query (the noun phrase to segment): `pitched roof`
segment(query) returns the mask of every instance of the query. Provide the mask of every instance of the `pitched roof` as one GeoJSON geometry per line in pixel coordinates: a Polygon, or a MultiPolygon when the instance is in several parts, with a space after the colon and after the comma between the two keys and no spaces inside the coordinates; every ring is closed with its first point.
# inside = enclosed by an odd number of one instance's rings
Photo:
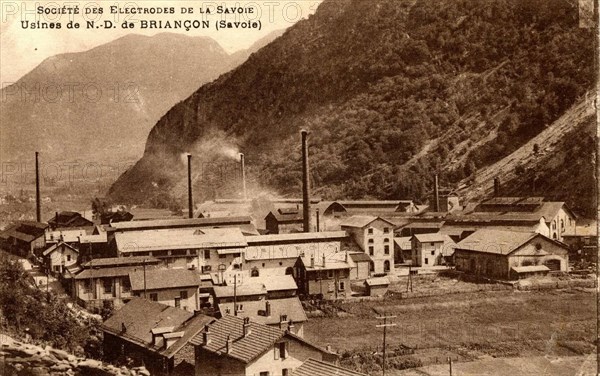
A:
{"type": "Polygon", "coordinates": [[[357,252],[355,253],[350,253],[349,255],[352,260],[356,263],[357,262],[370,262],[372,261],[368,254],[367,254],[363,252],[357,252]]]}
{"type": "MultiPolygon", "coordinates": [[[[262,284],[258,283],[239,284],[235,289],[235,295],[238,296],[266,295],[267,291],[266,287],[262,284]]],[[[234,297],[234,286],[214,286],[213,290],[215,297],[219,298],[234,297]]]]}
{"type": "Polygon", "coordinates": [[[251,236],[246,237],[246,241],[250,246],[253,245],[274,243],[281,242],[290,242],[292,241],[297,242],[321,240],[327,241],[328,240],[339,240],[348,237],[347,233],[344,231],[326,231],[324,232],[294,233],[251,236]]]}
{"type": "Polygon", "coordinates": [[[73,247],[68,244],[61,241],[62,242],[57,243],[52,246],[48,248],[42,253],[44,257],[58,249],[59,247],[63,245],[77,253],[79,253],[79,250],[73,247]]]}
{"type": "Polygon", "coordinates": [[[336,366],[332,364],[310,358],[302,363],[299,367],[292,371],[292,376],[361,376],[367,376],[366,374],[360,373],[350,370],[336,366]]]}
{"type": "Polygon", "coordinates": [[[376,220],[379,219],[388,223],[393,226],[395,225],[388,220],[380,217],[372,216],[353,216],[344,220],[340,225],[342,227],[354,227],[361,228],[365,227],[376,220]]]}
{"type": "Polygon", "coordinates": [[[386,277],[375,277],[373,278],[369,278],[365,280],[365,284],[369,286],[387,286],[390,284],[390,280],[386,277]]]}
{"type": "Polygon", "coordinates": [[[520,232],[486,229],[484,228],[477,231],[456,245],[456,249],[470,250],[480,252],[507,255],[537,236],[543,236],[533,232],[520,232]]]}
{"type": "MultiPolygon", "coordinates": [[[[85,269],[75,276],[75,279],[79,280],[82,279],[101,278],[116,277],[125,277],[129,275],[129,273],[133,272],[137,270],[142,270],[142,266],[121,266],[117,267],[93,268],[85,269]]],[[[146,269],[147,271],[154,266],[147,266],[146,269]]]]}
{"type": "Polygon", "coordinates": [[[289,209],[281,208],[276,211],[272,211],[265,217],[265,221],[269,217],[274,217],[277,222],[286,223],[294,223],[303,221],[303,213],[294,208],[295,209],[289,209]]]}
{"type": "MultiPolygon", "coordinates": [[[[237,317],[250,318],[255,322],[270,325],[279,324],[282,315],[287,316],[286,321],[290,320],[295,323],[299,323],[307,321],[308,319],[301,303],[298,297],[285,298],[268,300],[249,301],[239,302],[238,307],[242,304],[242,310],[237,312],[237,317]],[[265,315],[267,301],[270,305],[270,316],[265,315]]],[[[233,315],[234,311],[234,302],[222,303],[217,305],[222,316],[229,315],[233,315]]]]}
{"type": "Polygon", "coordinates": [[[262,275],[264,276],[252,277],[249,278],[248,283],[254,283],[261,284],[265,287],[268,292],[274,291],[291,290],[295,290],[298,288],[296,283],[292,275],[262,275]]]}
{"type": "Polygon", "coordinates": [[[408,236],[406,237],[395,237],[394,240],[395,244],[401,249],[404,250],[408,250],[412,249],[412,241],[411,243],[412,236],[408,236]]]}
{"type": "Polygon", "coordinates": [[[574,232],[568,233],[562,233],[563,237],[572,236],[597,236],[597,220],[582,220],[578,219],[575,227],[574,232]]]}
{"type": "Polygon", "coordinates": [[[247,244],[244,236],[239,228],[216,228],[214,229],[205,229],[197,230],[189,229],[167,230],[153,230],[118,233],[114,235],[118,251],[130,253],[169,250],[189,249],[198,248],[218,248],[245,247],[247,244]]]}
{"type": "Polygon", "coordinates": [[[130,256],[126,257],[120,257],[102,258],[94,259],[83,264],[82,266],[87,267],[100,267],[98,268],[114,266],[137,265],[144,265],[157,264],[161,262],[160,260],[154,257],[148,256],[130,256]]]}
{"type": "Polygon", "coordinates": [[[314,255],[306,255],[299,257],[306,270],[328,270],[347,269],[352,268],[355,266],[354,262],[350,256],[349,257],[349,252],[338,252],[332,253],[313,256],[314,255]],[[323,265],[323,255],[325,256],[325,265],[323,265]],[[312,262],[314,256],[314,262],[312,262]]]}
{"type": "MultiPolygon", "coordinates": [[[[277,328],[250,321],[250,333],[245,338],[243,335],[243,318],[226,315],[220,319],[208,325],[210,342],[202,348],[218,355],[225,355],[243,362],[248,363],[255,359],[270,348],[284,336],[285,332],[277,328]],[[226,344],[229,337],[232,341],[230,353],[226,354],[226,344]]],[[[197,345],[201,345],[203,340],[202,335],[199,335],[192,339],[191,343],[197,345]]]]}
{"type": "Polygon", "coordinates": [[[132,291],[138,291],[146,289],[151,290],[175,288],[184,287],[199,286],[201,282],[199,275],[196,271],[184,269],[147,269],[145,272],[138,267],[138,270],[129,273],[132,291]]]}
{"type": "Polygon", "coordinates": [[[443,242],[444,242],[445,238],[443,234],[437,233],[427,233],[425,234],[415,234],[414,237],[415,238],[421,243],[443,242]]]}
{"type": "Polygon", "coordinates": [[[0,232],[0,238],[6,239],[13,238],[29,243],[42,236],[44,236],[46,227],[48,229],[48,225],[44,223],[31,221],[18,221],[13,223],[6,228],[0,232]]]}
{"type": "Polygon", "coordinates": [[[102,324],[102,329],[112,334],[128,340],[136,344],[168,357],[172,356],[176,353],[214,319],[204,315],[194,315],[193,313],[148,300],[134,297],[102,324]],[[183,336],[171,346],[165,349],[161,340],[153,346],[152,341],[152,330],[162,332],[184,332],[183,336]],[[126,332],[122,331],[124,325],[126,332]]]}
{"type": "Polygon", "coordinates": [[[113,230],[135,230],[167,228],[188,227],[206,227],[224,225],[248,224],[252,222],[252,218],[248,216],[240,216],[236,217],[216,217],[202,218],[172,219],[138,220],[123,222],[112,223],[109,228],[113,230]]]}

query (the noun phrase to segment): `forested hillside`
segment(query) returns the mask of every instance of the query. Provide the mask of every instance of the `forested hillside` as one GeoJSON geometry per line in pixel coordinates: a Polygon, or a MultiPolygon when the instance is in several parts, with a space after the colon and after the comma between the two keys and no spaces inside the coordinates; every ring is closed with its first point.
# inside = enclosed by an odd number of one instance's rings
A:
{"type": "MultiPolygon", "coordinates": [[[[181,184],[185,170],[178,163],[181,152],[194,151],[205,161],[215,161],[219,153],[202,153],[197,144],[216,136],[243,151],[256,181],[283,194],[300,194],[299,128],[311,130],[311,158],[314,192],[325,198],[426,198],[435,170],[449,187],[474,174],[477,170],[508,155],[558,118],[592,86],[592,31],[579,28],[577,3],[561,0],[343,0],[324,1],[314,16],[293,26],[284,35],[249,58],[246,63],[200,90],[170,110],[151,131],[143,158],[113,185],[110,195],[119,200],[137,202],[182,195],[181,184]]],[[[208,198],[216,190],[200,177],[196,183],[201,198],[208,198]]]]}

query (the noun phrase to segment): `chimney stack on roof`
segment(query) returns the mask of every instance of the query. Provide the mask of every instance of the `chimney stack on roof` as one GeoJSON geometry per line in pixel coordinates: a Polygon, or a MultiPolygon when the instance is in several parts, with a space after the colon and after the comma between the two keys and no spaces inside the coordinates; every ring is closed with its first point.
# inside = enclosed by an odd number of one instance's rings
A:
{"type": "Polygon", "coordinates": [[[229,354],[231,353],[232,349],[233,342],[230,335],[227,336],[226,345],[226,353],[229,354]]]}
{"type": "Polygon", "coordinates": [[[266,301],[266,305],[265,312],[266,317],[270,317],[271,315],[271,303],[268,301],[266,301]]]}
{"type": "Polygon", "coordinates": [[[210,344],[211,340],[210,336],[209,327],[207,326],[206,325],[205,330],[203,333],[203,345],[205,346],[209,344],[210,344]]]}
{"type": "Polygon", "coordinates": [[[288,322],[288,326],[287,331],[289,332],[293,332],[293,331],[295,327],[292,320],[290,319],[288,322]]]}
{"type": "Polygon", "coordinates": [[[306,130],[301,130],[302,146],[302,161],[303,183],[302,187],[303,199],[303,232],[310,232],[311,219],[310,200],[310,174],[309,170],[308,149],[308,145],[307,141],[308,131],[306,130]]]}
{"type": "Polygon", "coordinates": [[[322,259],[322,267],[324,267],[325,269],[326,265],[326,258],[325,254],[323,254],[322,259]]]}
{"type": "Polygon", "coordinates": [[[243,336],[244,338],[248,336],[251,332],[250,325],[250,318],[246,317],[245,319],[244,317],[243,330],[243,336]]]}
{"type": "Polygon", "coordinates": [[[313,268],[315,267],[315,260],[314,255],[311,255],[310,260],[310,267],[313,268]]]}

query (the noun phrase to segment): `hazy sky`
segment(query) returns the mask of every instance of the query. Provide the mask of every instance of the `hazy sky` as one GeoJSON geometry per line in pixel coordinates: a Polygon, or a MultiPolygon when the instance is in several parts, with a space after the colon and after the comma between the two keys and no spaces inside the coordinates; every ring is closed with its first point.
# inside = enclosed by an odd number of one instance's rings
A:
{"type": "MultiPolygon", "coordinates": [[[[322,0],[309,0],[203,1],[155,0],[127,1],[26,1],[0,0],[0,79],[2,87],[17,80],[48,57],[62,53],[83,51],[132,33],[147,35],[152,35],[163,32],[179,33],[192,36],[210,36],[230,53],[247,47],[273,30],[285,28],[314,12],[322,0]],[[213,14],[204,17],[211,22],[211,29],[171,30],[143,29],[137,28],[133,30],[123,29],[120,26],[126,16],[129,21],[144,19],[150,20],[203,19],[199,12],[200,7],[215,9],[218,5],[229,7],[249,7],[254,9],[254,14],[237,16],[242,20],[261,20],[263,30],[226,30],[216,31],[214,23],[222,19],[223,15],[213,14]],[[122,8],[137,8],[175,7],[176,14],[167,16],[110,14],[110,5],[122,8]],[[74,7],[79,6],[80,14],[72,16],[68,14],[56,15],[52,14],[44,15],[35,14],[37,7],[56,8],[64,6],[74,7]],[[60,22],[62,26],[61,30],[41,29],[23,29],[22,20],[49,22],[60,22]],[[85,29],[85,21],[95,19],[101,21],[110,20],[119,26],[113,29],[85,29]],[[97,8],[101,6],[105,12],[101,15],[85,15],[84,8],[97,8]],[[78,30],[65,28],[71,17],[82,25],[78,30]],[[180,7],[193,7],[194,15],[181,14],[180,7]]],[[[235,16],[228,15],[227,20],[235,21],[235,16]]]]}

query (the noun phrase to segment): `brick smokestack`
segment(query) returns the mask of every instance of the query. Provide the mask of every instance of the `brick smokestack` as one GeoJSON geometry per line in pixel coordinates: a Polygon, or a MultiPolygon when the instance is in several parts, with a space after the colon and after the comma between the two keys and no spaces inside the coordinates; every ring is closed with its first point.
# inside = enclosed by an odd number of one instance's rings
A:
{"type": "Polygon", "coordinates": [[[193,200],[192,179],[192,155],[188,153],[187,157],[188,161],[188,211],[189,209],[188,216],[189,218],[193,218],[194,214],[193,207],[193,200]]]}
{"type": "Polygon", "coordinates": [[[241,176],[242,186],[243,200],[247,200],[246,178],[245,169],[245,157],[243,153],[240,153],[240,162],[241,176]]]}
{"type": "Polygon", "coordinates": [[[440,210],[439,191],[439,179],[437,174],[435,174],[434,177],[434,210],[435,212],[439,212],[440,210]]]}
{"type": "Polygon", "coordinates": [[[36,184],[36,220],[37,222],[41,222],[41,207],[40,186],[39,164],[39,152],[35,152],[35,162],[36,184]]]}
{"type": "Polygon", "coordinates": [[[302,188],[303,198],[303,232],[311,232],[311,221],[310,198],[310,178],[308,154],[308,141],[307,143],[308,131],[306,130],[301,130],[302,142],[302,162],[303,184],[302,188]]]}

